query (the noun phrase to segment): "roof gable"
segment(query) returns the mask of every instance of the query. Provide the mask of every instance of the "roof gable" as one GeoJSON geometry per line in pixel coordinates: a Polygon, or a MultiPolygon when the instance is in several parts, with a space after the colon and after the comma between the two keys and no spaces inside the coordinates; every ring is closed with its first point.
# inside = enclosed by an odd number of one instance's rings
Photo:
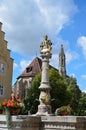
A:
{"type": "Polygon", "coordinates": [[[28,65],[18,78],[23,77],[31,77],[29,76],[33,77],[37,74],[41,72],[42,62],[40,58],[36,57],[37,58],[34,58],[32,62],[28,65]]]}

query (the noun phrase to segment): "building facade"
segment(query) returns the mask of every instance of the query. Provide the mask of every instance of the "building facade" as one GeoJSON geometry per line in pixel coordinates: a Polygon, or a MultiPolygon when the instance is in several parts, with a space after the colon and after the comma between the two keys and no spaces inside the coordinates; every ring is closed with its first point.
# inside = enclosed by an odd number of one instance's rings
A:
{"type": "Polygon", "coordinates": [[[7,43],[8,43],[4,38],[5,34],[2,30],[2,24],[0,21],[0,101],[3,101],[3,99],[9,99],[11,97],[12,83],[12,79],[13,65],[13,60],[14,59],[10,58],[10,51],[11,50],[7,49],[7,43]]]}
{"type": "Polygon", "coordinates": [[[27,88],[31,87],[32,83],[32,81],[36,74],[37,75],[39,73],[41,73],[41,68],[42,64],[41,59],[40,59],[37,57],[32,60],[32,61],[25,69],[17,78],[17,80],[15,84],[14,85],[14,89],[13,89],[15,97],[16,98],[21,98],[21,99],[27,96],[27,90],[26,92],[27,88]]]}

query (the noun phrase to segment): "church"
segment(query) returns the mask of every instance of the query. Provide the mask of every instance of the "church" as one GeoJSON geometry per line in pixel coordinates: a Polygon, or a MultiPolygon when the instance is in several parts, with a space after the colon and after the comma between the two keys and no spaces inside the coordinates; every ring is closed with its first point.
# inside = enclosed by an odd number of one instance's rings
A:
{"type": "MultiPolygon", "coordinates": [[[[21,98],[21,99],[25,98],[26,94],[26,92],[27,88],[31,87],[32,83],[32,81],[37,74],[40,73],[41,73],[42,69],[42,60],[40,58],[36,57],[35,57],[32,61],[25,69],[17,78],[17,80],[15,84],[14,85],[13,91],[15,96],[15,98],[21,98]]],[[[66,60],[63,46],[62,44],[60,49],[59,56],[59,70],[56,69],[56,68],[50,65],[49,64],[49,68],[53,68],[57,70],[58,71],[59,71],[60,74],[65,80],[66,76],[66,60]]]]}

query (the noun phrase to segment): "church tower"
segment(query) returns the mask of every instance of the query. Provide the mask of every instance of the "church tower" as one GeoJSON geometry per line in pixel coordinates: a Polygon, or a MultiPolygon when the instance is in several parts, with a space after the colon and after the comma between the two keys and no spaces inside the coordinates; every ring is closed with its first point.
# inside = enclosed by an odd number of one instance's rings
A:
{"type": "Polygon", "coordinates": [[[61,47],[59,55],[59,72],[61,76],[65,79],[66,77],[66,60],[63,46],[61,43],[61,47]]]}

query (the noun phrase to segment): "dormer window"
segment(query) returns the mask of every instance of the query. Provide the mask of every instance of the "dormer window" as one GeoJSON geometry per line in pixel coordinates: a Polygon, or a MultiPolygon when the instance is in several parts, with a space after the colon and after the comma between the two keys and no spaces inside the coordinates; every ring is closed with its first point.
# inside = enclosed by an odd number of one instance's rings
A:
{"type": "Polygon", "coordinates": [[[31,70],[32,72],[32,67],[28,67],[27,66],[26,71],[28,74],[31,70]]]}

